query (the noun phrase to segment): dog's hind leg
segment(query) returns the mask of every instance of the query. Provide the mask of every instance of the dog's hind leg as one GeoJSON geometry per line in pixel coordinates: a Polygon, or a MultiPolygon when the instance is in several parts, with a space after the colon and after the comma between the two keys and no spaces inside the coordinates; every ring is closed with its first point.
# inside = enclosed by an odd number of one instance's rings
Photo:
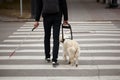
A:
{"type": "Polygon", "coordinates": [[[78,57],[76,57],[75,64],[77,68],[78,66],[78,57]]]}
{"type": "Polygon", "coordinates": [[[76,67],[78,67],[78,63],[79,59],[78,59],[80,51],[80,49],[77,49],[77,51],[75,55],[75,63],[76,67]]]}
{"type": "Polygon", "coordinates": [[[67,60],[67,53],[64,49],[63,57],[66,62],[67,60]]]}
{"type": "Polygon", "coordinates": [[[71,65],[74,66],[75,65],[75,61],[73,57],[71,60],[71,65]]]}

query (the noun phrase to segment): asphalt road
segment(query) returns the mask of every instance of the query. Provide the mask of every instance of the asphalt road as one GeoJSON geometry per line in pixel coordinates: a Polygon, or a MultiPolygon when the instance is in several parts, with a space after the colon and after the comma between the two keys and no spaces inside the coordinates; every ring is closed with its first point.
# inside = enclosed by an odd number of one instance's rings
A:
{"type": "Polygon", "coordinates": [[[23,25],[25,23],[21,22],[23,23],[19,22],[0,22],[0,43],[2,43],[4,39],[9,38],[7,37],[11,34],[15,31],[17,30],[15,29],[17,29],[23,25]]]}
{"type": "MultiPolygon", "coordinates": [[[[107,11],[104,7],[106,6],[99,4],[96,3],[92,0],[70,0],[68,1],[69,11],[69,20],[72,27],[74,39],[80,44],[81,52],[79,56],[79,67],[74,67],[69,65],[65,62],[63,61],[62,54],[62,46],[60,46],[59,57],[59,61],[60,65],[56,68],[52,67],[51,63],[46,63],[44,60],[44,49],[43,42],[44,35],[43,26],[41,22],[40,25],[38,29],[37,28],[34,32],[30,32],[33,26],[33,22],[0,22],[0,80],[42,80],[94,80],[120,80],[120,23],[119,21],[120,17],[117,13],[113,12],[117,10],[111,10],[107,9],[107,11]],[[18,47],[20,47],[10,59],[9,57],[10,53],[11,53],[18,47]]],[[[69,34],[67,30],[66,32],[67,36],[69,34]]],[[[51,42],[51,49],[52,47],[52,40],[51,42]]]]}
{"type": "MultiPolygon", "coordinates": [[[[62,54],[62,46],[60,46],[59,57],[59,61],[60,65],[56,68],[52,67],[51,63],[46,63],[44,60],[44,55],[43,38],[44,36],[42,23],[40,23],[40,27],[33,32],[31,32],[31,30],[33,26],[33,22],[18,23],[14,22],[9,23],[7,22],[0,22],[1,34],[0,33],[1,38],[0,47],[0,80],[22,80],[20,79],[27,80],[32,79],[40,80],[38,79],[49,80],[61,80],[59,79],[67,80],[65,79],[74,80],[72,79],[79,80],[87,80],[85,79],[94,80],[109,80],[109,78],[112,80],[119,80],[120,78],[120,27],[116,26],[118,22],[104,21],[81,21],[79,22],[69,22],[72,26],[73,34],[75,40],[79,42],[81,50],[81,53],[79,59],[79,67],[74,67],[69,65],[65,62],[63,61],[62,54]],[[10,58],[9,57],[10,53],[12,53],[16,47],[20,46],[20,48],[16,50],[15,54],[10,58]]],[[[66,31],[66,35],[68,35],[68,31],[66,31]]],[[[52,47],[52,42],[51,45],[52,47]]]]}

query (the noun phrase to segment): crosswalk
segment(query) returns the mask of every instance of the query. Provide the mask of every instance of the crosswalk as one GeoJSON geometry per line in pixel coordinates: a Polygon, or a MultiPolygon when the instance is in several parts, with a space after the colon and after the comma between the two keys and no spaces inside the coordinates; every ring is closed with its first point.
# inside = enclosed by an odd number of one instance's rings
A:
{"type": "MultiPolygon", "coordinates": [[[[3,41],[3,44],[0,44],[0,80],[120,80],[120,28],[116,27],[111,21],[86,21],[82,22],[69,22],[72,26],[74,39],[80,44],[81,52],[79,59],[79,66],[77,67],[71,66],[64,62],[62,55],[63,55],[62,47],[60,44],[59,57],[58,59],[60,64],[57,68],[52,67],[51,63],[46,63],[44,60],[44,32],[42,22],[40,22],[40,26],[36,30],[32,32],[31,30],[33,27],[33,22],[27,22],[12,34],[7,39],[3,41]],[[15,54],[11,57],[8,56],[15,50],[16,48],[16,50],[15,54]]],[[[66,35],[69,35],[69,31],[65,30],[66,35]]],[[[51,47],[53,46],[52,43],[52,35],[51,38],[51,47]]]]}

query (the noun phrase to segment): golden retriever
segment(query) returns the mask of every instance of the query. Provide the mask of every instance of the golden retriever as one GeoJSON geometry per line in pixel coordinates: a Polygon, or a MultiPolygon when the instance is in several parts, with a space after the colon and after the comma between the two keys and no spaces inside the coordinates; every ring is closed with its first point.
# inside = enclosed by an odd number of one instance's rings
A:
{"type": "Polygon", "coordinates": [[[70,63],[73,67],[75,65],[77,68],[78,64],[78,58],[80,54],[80,48],[78,42],[74,40],[66,39],[64,41],[60,40],[61,43],[62,41],[63,47],[63,51],[64,55],[63,56],[65,61],[67,61],[67,55],[69,58],[69,65],[70,63]]]}

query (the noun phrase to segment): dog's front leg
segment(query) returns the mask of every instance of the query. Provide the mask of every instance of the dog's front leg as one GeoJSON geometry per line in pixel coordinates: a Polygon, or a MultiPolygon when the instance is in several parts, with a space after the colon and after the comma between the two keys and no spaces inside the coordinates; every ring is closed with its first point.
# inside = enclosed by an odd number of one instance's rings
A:
{"type": "Polygon", "coordinates": [[[78,59],[80,54],[80,50],[79,48],[75,56],[75,63],[76,67],[78,67],[78,63],[79,59],[78,59]]]}
{"type": "Polygon", "coordinates": [[[78,66],[78,57],[76,57],[75,64],[77,68],[78,66]]]}
{"type": "Polygon", "coordinates": [[[69,60],[68,64],[71,64],[71,60],[69,56],[69,60]]]}
{"type": "Polygon", "coordinates": [[[64,53],[63,56],[65,61],[67,61],[67,53],[64,49],[64,53]]]}
{"type": "Polygon", "coordinates": [[[73,67],[75,63],[74,58],[71,58],[70,62],[72,63],[70,63],[73,67]]]}

